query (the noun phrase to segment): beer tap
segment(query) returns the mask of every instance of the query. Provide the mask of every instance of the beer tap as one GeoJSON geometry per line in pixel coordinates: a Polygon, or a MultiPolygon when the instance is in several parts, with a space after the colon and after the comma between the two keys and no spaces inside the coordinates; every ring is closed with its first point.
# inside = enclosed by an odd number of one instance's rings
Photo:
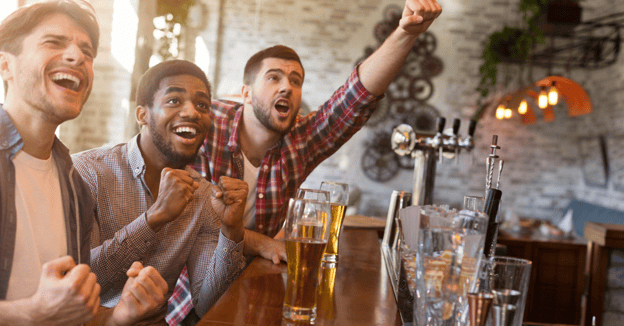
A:
{"type": "Polygon", "coordinates": [[[460,119],[455,119],[453,123],[452,135],[445,135],[443,132],[446,120],[442,117],[439,117],[436,124],[436,134],[416,134],[411,126],[406,124],[402,124],[394,128],[391,139],[391,145],[396,154],[403,156],[410,155],[414,160],[414,178],[413,205],[425,205],[433,203],[433,192],[436,164],[442,161],[443,153],[452,153],[455,157],[456,164],[461,150],[471,151],[474,147],[473,135],[475,131],[476,125],[476,121],[471,121],[469,125],[467,137],[462,139],[459,134],[460,124],[460,119]]]}

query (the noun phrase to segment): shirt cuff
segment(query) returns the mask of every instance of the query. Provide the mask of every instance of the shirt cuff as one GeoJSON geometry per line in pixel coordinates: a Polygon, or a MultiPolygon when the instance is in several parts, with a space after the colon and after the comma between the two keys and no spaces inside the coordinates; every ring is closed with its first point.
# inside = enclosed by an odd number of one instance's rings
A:
{"type": "Polygon", "coordinates": [[[239,253],[242,255],[244,247],[244,239],[237,243],[229,239],[220,231],[219,234],[219,238],[217,247],[216,251],[224,253],[229,254],[234,252],[239,253]]]}
{"type": "Polygon", "coordinates": [[[152,230],[147,223],[147,216],[145,212],[125,227],[124,228],[126,235],[127,240],[131,243],[131,247],[138,251],[142,257],[146,253],[151,245],[155,242],[157,237],[157,233],[152,230]]]}

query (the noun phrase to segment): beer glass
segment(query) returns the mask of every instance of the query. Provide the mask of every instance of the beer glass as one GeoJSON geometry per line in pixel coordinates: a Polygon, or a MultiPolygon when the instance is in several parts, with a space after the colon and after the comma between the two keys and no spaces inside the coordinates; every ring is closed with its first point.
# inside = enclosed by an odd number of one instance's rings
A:
{"type": "Polygon", "coordinates": [[[331,219],[330,236],[324,256],[322,261],[337,263],[338,261],[339,238],[342,228],[343,219],[348,201],[349,190],[348,189],[348,185],[343,183],[329,182],[323,181],[321,185],[320,189],[328,192],[330,196],[331,208],[331,219]]]}
{"type": "Polygon", "coordinates": [[[328,191],[315,189],[302,188],[298,188],[296,192],[296,198],[306,199],[317,200],[323,202],[329,202],[330,195],[328,191]]]}
{"type": "Polygon", "coordinates": [[[313,200],[294,198],[290,200],[283,229],[287,255],[288,270],[287,285],[283,308],[283,317],[287,320],[297,322],[310,322],[316,319],[317,290],[322,259],[329,237],[329,228],[331,221],[330,203],[313,200]]]}

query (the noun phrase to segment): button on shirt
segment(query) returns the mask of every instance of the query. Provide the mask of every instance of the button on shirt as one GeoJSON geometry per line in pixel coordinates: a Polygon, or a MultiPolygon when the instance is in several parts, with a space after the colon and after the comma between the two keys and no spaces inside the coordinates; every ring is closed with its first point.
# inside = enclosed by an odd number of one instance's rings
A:
{"type": "Polygon", "coordinates": [[[168,224],[156,234],[147,224],[145,213],[155,201],[144,181],[145,164],[137,144],[138,136],[126,144],[120,144],[110,148],[100,148],[73,155],[74,165],[88,185],[97,204],[97,220],[92,237],[91,266],[103,288],[111,286],[111,290],[101,294],[102,305],[112,307],[118,303],[122,289],[127,279],[125,272],[134,261],[141,261],[144,266],[152,266],[163,276],[169,287],[168,298],[173,292],[175,283],[186,264],[188,270],[193,303],[199,313],[205,313],[218,299],[238,276],[244,267],[245,260],[242,254],[243,241],[237,244],[226,238],[220,231],[221,221],[211,207],[208,190],[213,186],[190,167],[185,168],[199,185],[192,200],[178,218],[168,224]]]}

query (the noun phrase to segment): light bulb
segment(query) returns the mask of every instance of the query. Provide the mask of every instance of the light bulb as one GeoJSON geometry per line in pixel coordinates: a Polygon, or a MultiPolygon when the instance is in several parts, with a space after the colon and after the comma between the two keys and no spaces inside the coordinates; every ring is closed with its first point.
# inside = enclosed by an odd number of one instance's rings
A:
{"type": "Polygon", "coordinates": [[[555,86],[556,84],[555,80],[554,82],[553,80],[552,85],[549,90],[548,97],[548,103],[552,106],[557,105],[558,101],[558,92],[555,86]]]}
{"type": "Polygon", "coordinates": [[[496,118],[500,120],[502,120],[504,118],[505,114],[505,107],[501,104],[497,107],[496,112],[496,118]]]}
{"type": "Polygon", "coordinates": [[[520,104],[518,109],[518,113],[522,115],[526,114],[528,110],[528,104],[526,100],[522,100],[520,104]]]}
{"type": "Polygon", "coordinates": [[[511,118],[512,116],[512,110],[508,108],[504,110],[504,118],[507,119],[511,118]]]}
{"type": "Polygon", "coordinates": [[[545,109],[548,105],[548,96],[544,86],[542,86],[542,89],[539,95],[538,100],[538,105],[541,109],[545,109]]]}

